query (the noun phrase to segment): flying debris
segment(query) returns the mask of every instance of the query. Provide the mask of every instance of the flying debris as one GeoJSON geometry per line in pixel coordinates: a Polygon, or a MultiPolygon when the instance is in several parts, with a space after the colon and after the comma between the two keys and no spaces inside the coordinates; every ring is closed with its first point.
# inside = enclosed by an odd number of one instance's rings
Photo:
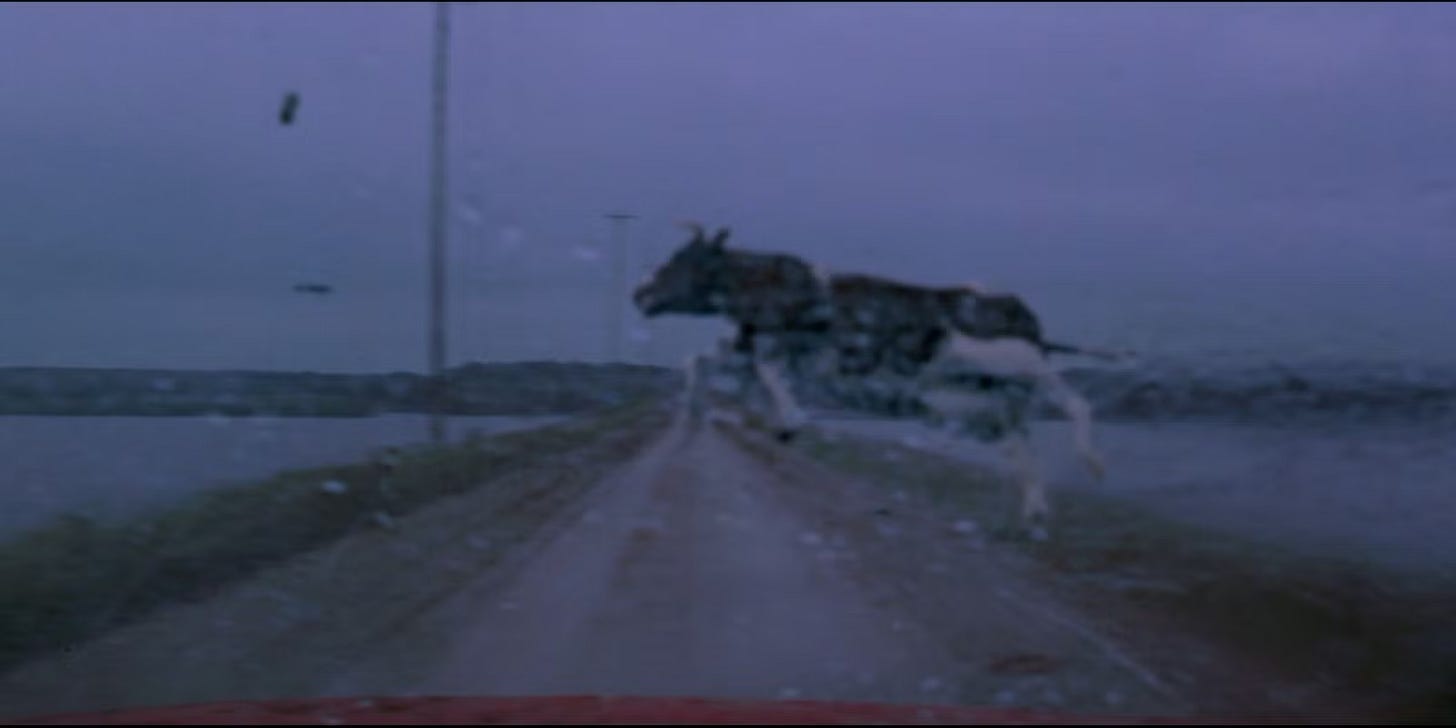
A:
{"type": "Polygon", "coordinates": [[[296,116],[300,100],[298,93],[294,92],[289,92],[285,95],[279,115],[280,123],[286,126],[292,124],[296,116]]]}
{"type": "Polygon", "coordinates": [[[318,283],[300,283],[295,285],[293,289],[295,292],[312,294],[325,295],[333,292],[333,288],[331,285],[318,283]]]}

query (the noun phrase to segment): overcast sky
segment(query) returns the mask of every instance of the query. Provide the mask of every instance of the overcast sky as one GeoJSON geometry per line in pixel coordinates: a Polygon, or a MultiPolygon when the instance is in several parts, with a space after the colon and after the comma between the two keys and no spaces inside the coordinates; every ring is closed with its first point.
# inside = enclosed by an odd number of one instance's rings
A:
{"type": "MultiPolygon", "coordinates": [[[[600,358],[606,345],[608,210],[633,211],[631,279],[682,241],[674,219],[731,225],[741,246],[797,252],[836,267],[939,283],[979,280],[1011,288],[1204,277],[1431,278],[1456,272],[1456,8],[1448,5],[1155,5],[479,4],[455,7],[451,110],[453,359],[600,358]]],[[[431,4],[0,5],[0,365],[314,368],[361,371],[423,368],[431,4]],[[277,123],[278,104],[290,89],[303,98],[295,126],[277,123]],[[305,279],[334,284],[332,297],[301,296],[290,289],[305,279]]],[[[673,359],[716,327],[691,320],[657,327],[648,356],[673,359]]]]}

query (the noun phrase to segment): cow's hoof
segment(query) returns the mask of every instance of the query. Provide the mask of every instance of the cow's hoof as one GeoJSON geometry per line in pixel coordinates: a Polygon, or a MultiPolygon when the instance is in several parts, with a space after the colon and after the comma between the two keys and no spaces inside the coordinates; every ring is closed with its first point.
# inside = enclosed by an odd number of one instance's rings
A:
{"type": "Polygon", "coordinates": [[[1023,521],[1024,534],[1031,542],[1038,543],[1049,541],[1049,515],[1045,509],[1035,509],[1025,515],[1023,521]]]}

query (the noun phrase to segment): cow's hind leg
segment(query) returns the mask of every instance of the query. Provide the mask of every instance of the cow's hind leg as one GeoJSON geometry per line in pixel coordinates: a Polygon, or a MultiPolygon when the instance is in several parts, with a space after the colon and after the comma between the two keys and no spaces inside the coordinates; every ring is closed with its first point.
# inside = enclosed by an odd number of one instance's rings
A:
{"type": "Polygon", "coordinates": [[[1092,445],[1091,436],[1092,410],[1090,404],[1059,375],[1048,368],[1042,379],[1046,394],[1067,415],[1073,426],[1075,448],[1094,477],[1099,480],[1105,478],[1105,465],[1100,455],[1092,445]]]}
{"type": "Polygon", "coordinates": [[[1023,429],[1007,435],[1002,447],[1011,462],[1015,480],[1021,496],[1020,505],[1021,522],[1027,533],[1034,540],[1043,541],[1047,539],[1050,514],[1044,482],[1032,452],[1029,434],[1023,429]]]}
{"type": "Polygon", "coordinates": [[[946,429],[957,435],[974,439],[991,446],[998,446],[1009,463],[1018,501],[1015,506],[1007,508],[1005,529],[1008,533],[1023,530],[1034,540],[1045,540],[1048,536],[1050,514],[1045,485],[1034,457],[1028,428],[1029,400],[1003,387],[973,390],[968,388],[942,386],[925,390],[920,398],[929,419],[940,421],[946,429]]]}

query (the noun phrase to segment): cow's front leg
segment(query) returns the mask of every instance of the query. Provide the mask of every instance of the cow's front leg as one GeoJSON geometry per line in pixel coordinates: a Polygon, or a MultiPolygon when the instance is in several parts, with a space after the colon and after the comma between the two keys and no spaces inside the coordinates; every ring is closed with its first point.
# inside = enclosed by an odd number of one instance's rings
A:
{"type": "Polygon", "coordinates": [[[782,364],[761,356],[754,356],[754,372],[769,394],[772,401],[779,428],[777,436],[781,441],[787,441],[793,438],[808,421],[807,415],[798,404],[785,380],[782,364]]]}
{"type": "Polygon", "coordinates": [[[709,355],[700,353],[692,355],[688,358],[684,366],[685,385],[684,392],[684,404],[690,426],[697,426],[702,420],[705,408],[704,395],[704,378],[706,374],[705,370],[709,355]]]}

